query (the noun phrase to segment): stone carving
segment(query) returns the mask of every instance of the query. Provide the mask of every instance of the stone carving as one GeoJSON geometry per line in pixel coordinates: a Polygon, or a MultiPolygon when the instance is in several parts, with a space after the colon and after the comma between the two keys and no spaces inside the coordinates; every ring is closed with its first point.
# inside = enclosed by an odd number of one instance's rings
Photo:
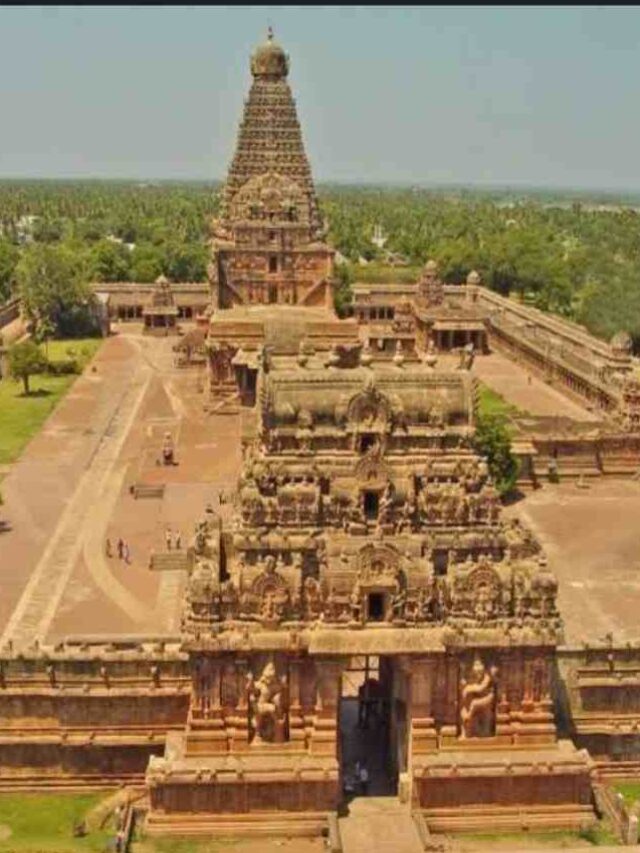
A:
{"type": "Polygon", "coordinates": [[[497,670],[494,666],[488,670],[480,658],[476,657],[472,665],[470,682],[461,679],[461,708],[460,712],[461,730],[460,739],[480,737],[487,737],[493,734],[495,725],[496,685],[497,670]]]}
{"type": "Polygon", "coordinates": [[[286,719],[288,704],[286,677],[278,677],[274,663],[269,661],[265,666],[257,681],[251,673],[248,677],[247,690],[251,727],[254,734],[252,744],[257,745],[267,743],[280,743],[286,741],[286,719]]]}

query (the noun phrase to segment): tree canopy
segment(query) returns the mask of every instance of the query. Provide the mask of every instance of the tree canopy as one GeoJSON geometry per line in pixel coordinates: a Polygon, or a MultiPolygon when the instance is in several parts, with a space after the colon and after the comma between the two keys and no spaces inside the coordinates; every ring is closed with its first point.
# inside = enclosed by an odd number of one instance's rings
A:
{"type": "MultiPolygon", "coordinates": [[[[593,333],[607,338],[622,328],[629,331],[640,349],[640,204],[630,195],[496,191],[405,189],[321,186],[319,200],[330,225],[329,241],[348,261],[346,268],[337,270],[336,307],[342,314],[349,298],[349,281],[379,277],[412,281],[429,256],[438,260],[444,281],[463,282],[470,270],[477,268],[487,286],[503,294],[513,293],[539,307],[584,324],[593,333]],[[407,267],[383,266],[387,250],[405,257],[407,267]],[[373,244],[371,238],[378,224],[387,239],[383,250],[373,244]],[[359,260],[370,261],[370,267],[360,265],[359,260]]],[[[203,281],[206,275],[210,223],[219,206],[218,185],[193,182],[148,183],[92,181],[0,181],[0,301],[20,291],[22,271],[35,248],[60,249],[63,254],[74,256],[73,266],[82,270],[85,281],[154,281],[161,273],[174,281],[203,281]]]]}
{"type": "Polygon", "coordinates": [[[29,339],[28,340],[14,344],[9,348],[8,357],[9,371],[12,377],[23,382],[24,392],[26,396],[30,393],[29,382],[31,376],[42,371],[46,368],[47,363],[46,359],[39,346],[33,340],[29,339]]]}

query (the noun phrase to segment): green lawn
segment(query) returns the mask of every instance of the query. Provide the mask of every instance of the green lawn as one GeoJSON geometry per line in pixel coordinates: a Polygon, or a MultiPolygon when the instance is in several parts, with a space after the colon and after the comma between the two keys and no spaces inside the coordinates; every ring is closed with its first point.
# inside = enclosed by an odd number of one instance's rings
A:
{"type": "Polygon", "coordinates": [[[479,383],[479,396],[478,407],[480,415],[504,415],[508,418],[521,413],[519,409],[512,404],[508,403],[501,395],[482,383],[479,383]]]}
{"type": "MultiPolygon", "coordinates": [[[[77,375],[53,376],[39,373],[30,380],[31,395],[24,397],[22,383],[9,379],[0,379],[0,464],[7,464],[18,458],[23,449],[31,438],[35,435],[56,405],[76,379],[77,375]]],[[[60,360],[75,357],[83,368],[102,344],[102,339],[82,339],[80,340],[50,341],[48,345],[48,356],[50,360],[60,360]]]]}
{"type": "Polygon", "coordinates": [[[84,819],[88,811],[98,804],[107,795],[103,793],[94,795],[58,794],[0,794],[0,853],[77,853],[101,853],[108,848],[109,839],[113,837],[113,829],[95,830],[83,838],[74,838],[72,832],[74,823],[84,819]]]}
{"type": "Polygon", "coordinates": [[[631,806],[636,800],[640,800],[640,782],[616,782],[611,785],[615,791],[620,793],[623,795],[626,806],[631,806]]]}
{"type": "Polygon", "coordinates": [[[602,820],[595,827],[574,832],[558,830],[545,831],[528,831],[520,833],[463,833],[458,836],[461,841],[466,840],[477,844],[479,848],[486,846],[498,850],[509,850],[515,847],[524,848],[557,850],[561,849],[596,846],[619,846],[619,841],[606,820],[602,820]]]}

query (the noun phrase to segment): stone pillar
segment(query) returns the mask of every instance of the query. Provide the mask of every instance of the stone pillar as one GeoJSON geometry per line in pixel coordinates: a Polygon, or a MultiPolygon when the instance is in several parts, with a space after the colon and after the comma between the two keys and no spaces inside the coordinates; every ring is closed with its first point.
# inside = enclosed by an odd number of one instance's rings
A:
{"type": "Polygon", "coordinates": [[[300,691],[301,691],[301,662],[300,658],[295,657],[290,659],[289,670],[289,695],[290,699],[289,710],[289,738],[290,742],[304,748],[305,742],[305,734],[300,691]]]}
{"type": "Polygon", "coordinates": [[[337,722],[340,698],[340,683],[342,668],[342,661],[338,659],[318,658],[316,662],[318,689],[316,709],[316,721],[310,744],[310,751],[313,754],[337,756],[337,722]]]}
{"type": "Polygon", "coordinates": [[[408,663],[408,668],[410,676],[410,706],[408,710],[410,725],[409,754],[409,766],[411,767],[413,757],[419,753],[430,752],[437,749],[437,737],[433,715],[432,704],[433,687],[436,675],[436,659],[432,657],[425,658],[411,657],[408,663]]]}
{"type": "Polygon", "coordinates": [[[238,693],[238,702],[233,715],[227,718],[227,725],[232,728],[230,743],[231,750],[240,752],[249,750],[249,729],[247,687],[247,678],[249,667],[247,659],[238,657],[235,662],[236,670],[236,678],[238,693]]]}

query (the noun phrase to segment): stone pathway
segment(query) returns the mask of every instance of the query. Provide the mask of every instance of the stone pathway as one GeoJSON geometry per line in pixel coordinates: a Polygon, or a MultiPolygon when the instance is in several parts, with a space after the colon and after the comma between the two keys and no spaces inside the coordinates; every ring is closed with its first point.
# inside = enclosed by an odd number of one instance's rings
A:
{"type": "Polygon", "coordinates": [[[531,415],[549,417],[567,417],[578,422],[596,423],[601,419],[599,414],[587,410],[583,405],[569,398],[560,390],[549,385],[520,365],[499,352],[493,352],[489,355],[479,356],[474,361],[473,372],[480,380],[499,394],[508,402],[531,415]]]}
{"type": "Polygon", "coordinates": [[[413,853],[422,853],[423,849],[417,830],[407,805],[403,805],[396,797],[358,797],[349,803],[349,815],[338,820],[343,849],[343,853],[413,853]]]}
{"type": "MultiPolygon", "coordinates": [[[[6,627],[0,643],[12,640],[16,648],[45,637],[82,548],[85,538],[94,524],[95,509],[108,493],[108,485],[119,454],[140,406],[153,373],[147,364],[139,364],[127,387],[120,397],[90,460],[53,533],[6,627]]],[[[137,616],[146,616],[137,607],[137,616]]]]}

